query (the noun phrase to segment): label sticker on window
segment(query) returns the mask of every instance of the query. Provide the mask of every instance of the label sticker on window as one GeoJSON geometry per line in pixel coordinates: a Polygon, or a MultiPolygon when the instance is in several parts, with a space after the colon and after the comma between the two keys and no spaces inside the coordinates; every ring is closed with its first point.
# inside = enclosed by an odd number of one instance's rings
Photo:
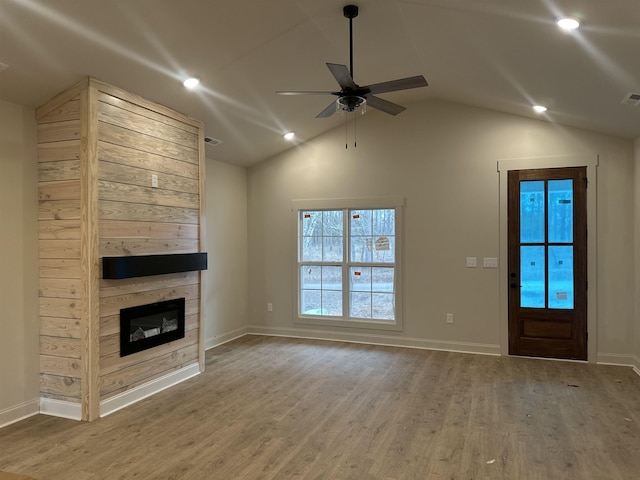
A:
{"type": "Polygon", "coordinates": [[[306,213],[308,214],[304,214],[304,218],[311,218],[311,214],[310,214],[306,213]]]}
{"type": "Polygon", "coordinates": [[[389,238],[385,236],[380,236],[382,237],[377,238],[375,242],[375,249],[378,251],[390,250],[390,245],[389,238]]]}
{"type": "Polygon", "coordinates": [[[556,292],[556,299],[559,300],[567,300],[568,298],[568,293],[566,292],[556,292]]]}
{"type": "Polygon", "coordinates": [[[358,271],[354,272],[355,277],[356,276],[360,276],[361,274],[361,272],[356,272],[358,271]]]}
{"type": "Polygon", "coordinates": [[[353,219],[359,219],[360,217],[360,215],[359,214],[355,214],[354,216],[353,214],[353,219]]]}

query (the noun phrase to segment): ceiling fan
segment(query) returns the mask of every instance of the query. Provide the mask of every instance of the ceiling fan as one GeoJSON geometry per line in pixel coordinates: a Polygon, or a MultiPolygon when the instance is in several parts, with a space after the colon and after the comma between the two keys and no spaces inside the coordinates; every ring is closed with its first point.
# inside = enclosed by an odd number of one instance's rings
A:
{"type": "Polygon", "coordinates": [[[353,79],[353,19],[358,16],[358,5],[347,5],[343,7],[343,15],[349,19],[350,49],[350,69],[345,65],[330,63],[325,63],[340,86],[341,91],[277,91],[276,93],[282,95],[319,95],[328,94],[338,96],[337,101],[331,104],[316,116],[316,118],[323,118],[331,116],[335,111],[340,110],[347,112],[354,112],[359,108],[366,105],[392,115],[397,115],[407,108],[375,96],[383,93],[428,86],[426,79],[421,75],[395,80],[364,86],[357,85],[353,79]]]}

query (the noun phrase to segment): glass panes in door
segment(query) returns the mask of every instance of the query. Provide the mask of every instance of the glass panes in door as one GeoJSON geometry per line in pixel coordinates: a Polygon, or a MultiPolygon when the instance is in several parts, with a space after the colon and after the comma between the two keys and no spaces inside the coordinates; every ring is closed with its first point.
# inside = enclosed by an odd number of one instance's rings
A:
{"type": "Polygon", "coordinates": [[[563,179],[561,180],[546,180],[520,181],[520,306],[524,308],[537,308],[570,309],[574,308],[573,247],[573,231],[574,227],[573,210],[573,179],[563,179]]]}

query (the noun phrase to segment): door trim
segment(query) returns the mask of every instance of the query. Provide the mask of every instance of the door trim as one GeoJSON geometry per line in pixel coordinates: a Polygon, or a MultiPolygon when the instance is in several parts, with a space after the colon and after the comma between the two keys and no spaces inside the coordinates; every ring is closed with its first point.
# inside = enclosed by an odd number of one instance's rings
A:
{"type": "Polygon", "coordinates": [[[589,182],[587,192],[587,227],[590,232],[587,244],[587,266],[589,287],[587,293],[587,329],[589,333],[587,344],[588,362],[597,363],[597,267],[596,263],[597,253],[597,205],[596,201],[597,181],[597,170],[599,159],[597,154],[574,155],[504,159],[497,162],[497,170],[499,174],[499,249],[501,262],[499,270],[500,334],[500,347],[501,355],[508,356],[508,290],[509,286],[508,271],[508,260],[507,179],[509,170],[545,169],[567,167],[587,167],[587,177],[589,182]]]}

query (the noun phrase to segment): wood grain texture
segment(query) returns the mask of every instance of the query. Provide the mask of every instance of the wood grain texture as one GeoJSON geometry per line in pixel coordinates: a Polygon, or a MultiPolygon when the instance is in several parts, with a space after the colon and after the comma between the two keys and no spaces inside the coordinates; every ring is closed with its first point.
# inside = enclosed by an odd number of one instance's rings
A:
{"type": "Polygon", "coordinates": [[[115,239],[103,238],[100,243],[100,256],[107,256],[143,255],[158,254],[164,254],[170,251],[172,254],[185,253],[198,253],[198,241],[193,239],[155,239],[149,238],[145,239],[137,238],[121,238],[115,239]]]}
{"type": "Polygon", "coordinates": [[[191,133],[177,127],[150,117],[149,115],[142,115],[137,107],[136,109],[132,104],[116,106],[109,103],[100,102],[98,119],[102,122],[121,127],[149,136],[175,143],[193,149],[198,149],[198,138],[197,133],[191,133]]]}
{"type": "Polygon", "coordinates": [[[285,338],[247,336],[206,352],[207,367],[204,373],[89,425],[41,415],[4,428],[0,437],[0,469],[50,480],[93,480],[112,478],[207,480],[211,479],[400,480],[496,480],[501,479],[636,480],[640,469],[640,378],[629,368],[577,363],[488,356],[285,338]]]}
{"type": "Polygon", "coordinates": [[[41,278],[39,286],[39,297],[49,297],[76,298],[80,298],[82,294],[82,283],[80,279],[70,278],[41,278]]]}
{"type": "Polygon", "coordinates": [[[125,294],[116,296],[100,297],[100,316],[110,316],[119,313],[120,309],[125,308],[184,297],[187,301],[199,298],[199,290],[198,285],[183,285],[179,286],[125,294]]]}
{"type": "Polygon", "coordinates": [[[80,258],[80,240],[56,240],[39,240],[39,258],[61,259],[63,258],[76,259],[80,258]]]}
{"type": "Polygon", "coordinates": [[[40,335],[40,351],[41,355],[47,355],[80,359],[81,354],[80,342],[79,338],[69,338],[51,337],[44,335],[40,335]]]}
{"type": "Polygon", "coordinates": [[[124,165],[117,163],[101,161],[99,165],[99,176],[101,181],[131,185],[135,185],[141,187],[151,187],[151,175],[156,174],[158,178],[159,189],[155,189],[156,191],[173,192],[180,192],[197,195],[199,192],[199,184],[197,179],[189,178],[157,171],[124,165]]]}
{"type": "Polygon", "coordinates": [[[80,180],[80,161],[75,159],[63,160],[52,162],[47,162],[39,163],[38,174],[38,178],[40,182],[46,182],[72,180],[80,180]]]}
{"type": "Polygon", "coordinates": [[[45,104],[36,109],[36,119],[39,121],[51,112],[59,108],[63,105],[78,98],[83,90],[88,87],[90,79],[87,77],[76,83],[51,99],[45,104]]]}
{"type": "Polygon", "coordinates": [[[79,139],[81,134],[80,120],[61,121],[61,122],[38,124],[38,138],[40,143],[72,140],[79,139]]]}
{"type": "Polygon", "coordinates": [[[39,259],[39,278],[80,278],[81,274],[80,259],[39,259]]]}
{"type": "Polygon", "coordinates": [[[118,126],[102,122],[100,123],[100,139],[105,142],[120,145],[125,147],[159,155],[197,165],[198,163],[198,151],[192,148],[182,146],[163,139],[139,134],[140,133],[118,126]]]}
{"type": "Polygon", "coordinates": [[[141,151],[131,147],[110,143],[103,141],[99,141],[98,148],[99,158],[101,162],[107,163],[120,164],[153,172],[163,173],[191,179],[198,179],[198,165],[160,155],[156,152],[141,151]]]}
{"type": "Polygon", "coordinates": [[[61,317],[40,317],[40,334],[49,337],[62,337],[80,339],[80,320],[61,317]]]}
{"type": "Polygon", "coordinates": [[[121,91],[116,93],[104,92],[99,92],[99,101],[104,104],[111,105],[146,118],[148,120],[141,120],[142,123],[150,120],[154,123],[159,123],[180,129],[190,133],[197,137],[199,131],[203,129],[201,122],[197,121],[194,123],[192,119],[170,111],[157,105],[153,106],[147,101],[140,101],[139,97],[135,98],[130,96],[124,95],[120,98],[116,95],[124,93],[121,91]],[[124,99],[129,97],[129,100],[124,99]]]}
{"type": "Polygon", "coordinates": [[[81,217],[79,201],[73,200],[48,200],[46,201],[39,201],[38,213],[39,215],[39,220],[79,220],[81,217]]]}
{"type": "MultiPolygon", "coordinates": [[[[178,207],[170,207],[155,205],[140,204],[117,201],[99,200],[99,206],[100,216],[101,220],[117,220],[168,223],[197,224],[199,220],[198,210],[178,207]]],[[[61,212],[60,215],[68,213],[61,212]]],[[[73,214],[69,211],[68,215],[73,214]]]]}
{"type": "Polygon", "coordinates": [[[199,129],[203,129],[203,123],[199,120],[190,117],[165,106],[158,104],[138,95],[119,88],[96,79],[92,78],[91,82],[99,91],[108,95],[149,110],[165,117],[176,120],[181,123],[192,126],[199,129]]]}
{"type": "MultiPolygon", "coordinates": [[[[139,363],[131,364],[118,370],[117,372],[101,376],[100,381],[100,389],[101,399],[104,399],[150,381],[152,379],[166,374],[194,363],[197,359],[198,351],[197,341],[194,344],[180,348],[171,352],[139,363]]],[[[175,341],[174,345],[181,345],[181,341],[175,341]]]]}
{"type": "Polygon", "coordinates": [[[66,180],[68,181],[44,182],[40,182],[38,190],[39,196],[39,200],[80,200],[80,182],[76,180],[66,180]]]}
{"type": "Polygon", "coordinates": [[[137,294],[144,292],[163,289],[167,289],[189,285],[198,285],[198,276],[197,272],[182,272],[171,274],[159,275],[151,277],[140,277],[118,280],[112,280],[104,279],[100,280],[100,298],[137,294]]]}
{"type": "Polygon", "coordinates": [[[101,238],[168,238],[199,239],[199,230],[197,225],[184,224],[129,221],[105,220],[100,222],[99,230],[101,238]]]}
{"type": "Polygon", "coordinates": [[[38,232],[40,240],[80,240],[80,219],[75,220],[42,220],[38,222],[38,232]]]}
{"type": "Polygon", "coordinates": [[[153,188],[150,186],[142,186],[123,183],[109,182],[101,180],[98,185],[100,189],[100,200],[107,200],[118,201],[124,199],[130,202],[142,205],[154,205],[195,209],[199,209],[199,195],[168,190],[161,188],[153,188]]]}
{"type": "Polygon", "coordinates": [[[82,298],[81,345],[82,351],[81,374],[82,382],[81,387],[82,419],[86,421],[92,421],[99,418],[99,288],[100,269],[99,256],[98,172],[98,155],[97,151],[98,137],[98,91],[93,85],[82,91],[81,126],[82,137],[81,148],[81,262],[82,298]]]}
{"type": "Polygon", "coordinates": [[[57,375],[52,375],[41,373],[40,376],[40,391],[44,394],[51,394],[59,396],[77,398],[80,396],[81,386],[81,378],[57,375]]]}
{"type": "Polygon", "coordinates": [[[38,123],[42,124],[47,123],[75,120],[80,120],[80,98],[76,97],[52,109],[45,115],[38,118],[38,123]]]}
{"type": "Polygon", "coordinates": [[[38,143],[38,163],[61,161],[66,160],[79,160],[80,156],[80,144],[79,140],[69,140],[65,141],[61,141],[45,143],[38,143]]]}

